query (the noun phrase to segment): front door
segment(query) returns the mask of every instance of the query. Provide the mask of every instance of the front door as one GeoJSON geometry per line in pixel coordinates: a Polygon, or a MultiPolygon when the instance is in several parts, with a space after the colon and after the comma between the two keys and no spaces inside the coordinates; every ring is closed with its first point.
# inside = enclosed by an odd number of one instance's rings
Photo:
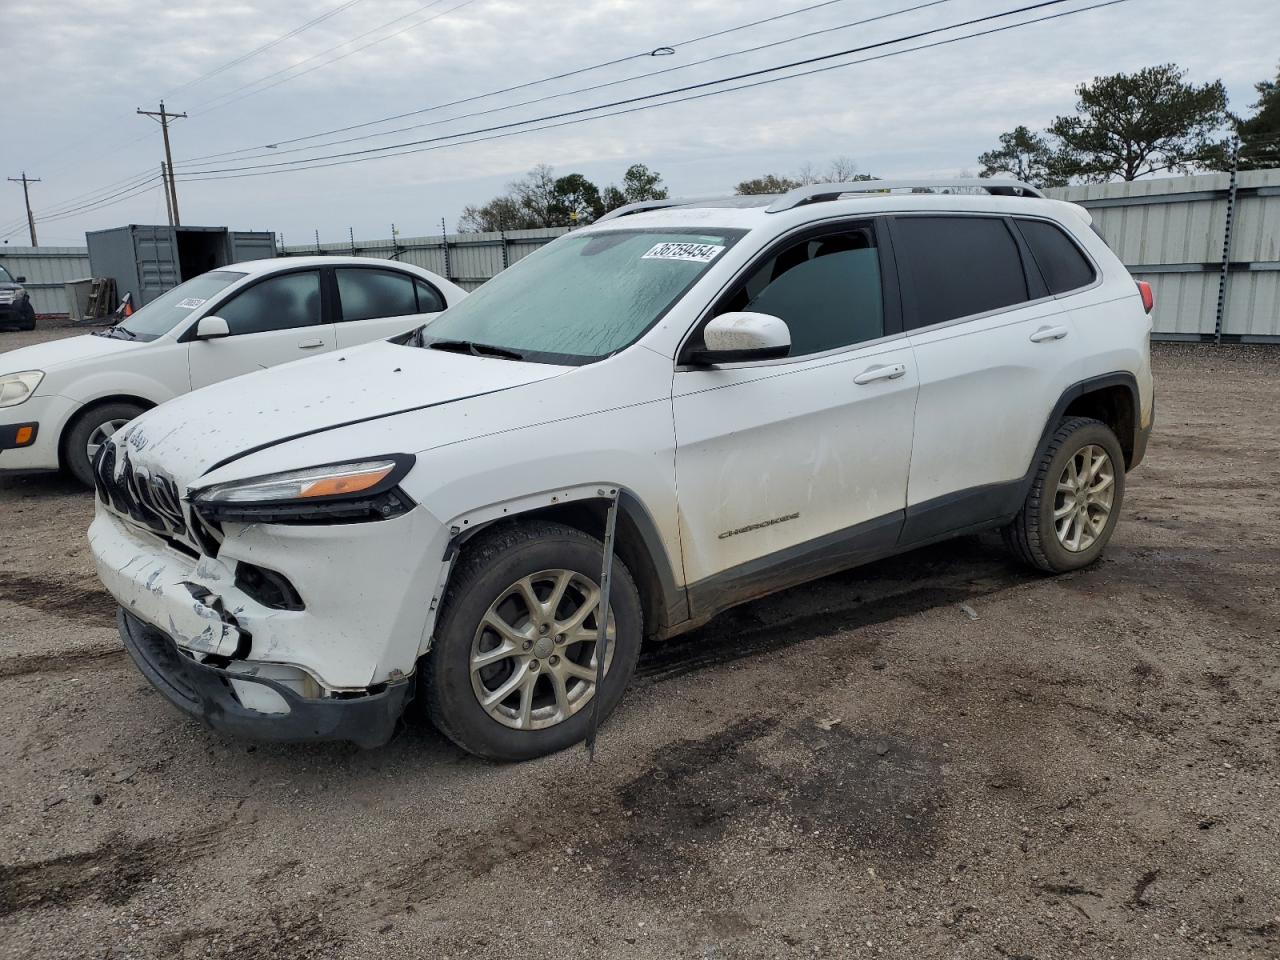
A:
{"type": "Polygon", "coordinates": [[[272,275],[244,289],[210,311],[227,321],[231,335],[223,338],[190,341],[188,353],[192,390],[226,379],[331,350],[335,347],[334,324],[324,322],[321,276],[319,270],[309,269],[272,275]]]}
{"type": "Polygon", "coordinates": [[[788,324],[793,344],[788,358],[707,368],[677,367],[673,389],[679,510],[686,576],[694,609],[722,606],[852,564],[895,543],[901,525],[908,478],[917,376],[910,346],[900,331],[896,292],[874,221],[861,221],[809,232],[767,251],[710,313],[746,310],[778,316],[788,324]]]}

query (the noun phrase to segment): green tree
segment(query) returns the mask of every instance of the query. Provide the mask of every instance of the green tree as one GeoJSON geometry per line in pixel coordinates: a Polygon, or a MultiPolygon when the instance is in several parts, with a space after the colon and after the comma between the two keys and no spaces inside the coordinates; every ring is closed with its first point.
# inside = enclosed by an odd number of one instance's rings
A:
{"type": "Polygon", "coordinates": [[[1254,86],[1260,98],[1252,106],[1256,112],[1250,118],[1235,120],[1236,132],[1241,142],[1240,151],[1240,167],[1247,169],[1280,167],[1280,67],[1275,81],[1262,81],[1254,86]]]}
{"type": "Polygon", "coordinates": [[[493,232],[535,228],[540,225],[534,221],[512,196],[499,196],[482,206],[469,205],[465,208],[458,222],[458,231],[463,232],[493,232]]]}
{"type": "Polygon", "coordinates": [[[658,172],[650,170],[644,163],[633,164],[625,171],[621,184],[607,186],[601,195],[605,211],[610,211],[626,204],[652,200],[666,199],[669,195],[658,172]]]}
{"type": "Polygon", "coordinates": [[[801,185],[798,180],[770,173],[757,178],[741,181],[735,188],[735,193],[739,195],[755,195],[784,193],[801,185]]]}
{"type": "Polygon", "coordinates": [[[1200,85],[1185,81],[1186,72],[1171,63],[1142,69],[1134,73],[1100,77],[1077,88],[1076,115],[1058,117],[1048,131],[1058,139],[1058,173],[1068,177],[1097,182],[1118,178],[1129,181],[1163,171],[1186,171],[1221,168],[1227,147],[1220,134],[1229,121],[1225,88],[1220,80],[1200,85]]]}
{"type": "Polygon", "coordinates": [[[1066,177],[1062,175],[1060,160],[1046,138],[1032,131],[1024,125],[1019,125],[1009,132],[1000,135],[998,147],[979,156],[978,161],[982,166],[979,177],[1009,176],[1037,187],[1061,186],[1066,183],[1066,177]]]}
{"type": "Polygon", "coordinates": [[[591,223],[605,212],[604,204],[597,186],[580,173],[573,173],[555,180],[553,186],[553,198],[549,207],[550,221],[549,226],[573,226],[591,223]]]}

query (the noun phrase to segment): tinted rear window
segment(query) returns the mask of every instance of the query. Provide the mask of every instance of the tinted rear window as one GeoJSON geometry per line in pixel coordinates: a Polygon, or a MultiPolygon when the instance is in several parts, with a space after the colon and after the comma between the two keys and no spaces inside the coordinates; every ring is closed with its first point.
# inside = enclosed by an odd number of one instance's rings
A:
{"type": "Polygon", "coordinates": [[[1017,224],[1030,248],[1050,292],[1056,294],[1062,293],[1091,284],[1096,276],[1093,267],[1076,245],[1057,225],[1044,221],[1018,219],[1017,224]]]}
{"type": "Polygon", "coordinates": [[[1003,219],[959,216],[955,217],[901,217],[894,224],[895,255],[901,268],[905,302],[912,305],[908,319],[910,328],[927,326],[1016,304],[1028,300],[1028,291],[1018,247],[1003,219]]]}

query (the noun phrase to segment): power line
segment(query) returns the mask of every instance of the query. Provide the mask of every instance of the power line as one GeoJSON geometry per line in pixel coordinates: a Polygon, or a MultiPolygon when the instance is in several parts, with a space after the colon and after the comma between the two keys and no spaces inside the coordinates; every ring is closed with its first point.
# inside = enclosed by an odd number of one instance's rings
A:
{"type": "MultiPolygon", "coordinates": [[[[272,149],[265,152],[235,158],[235,162],[301,152],[366,140],[492,114],[616,86],[671,73],[804,40],[911,13],[953,1],[951,0],[928,0],[908,7],[846,23],[811,31],[794,36],[734,51],[719,54],[675,66],[518,102],[423,123],[352,137],[283,150],[272,149]]],[[[179,160],[179,168],[195,164],[195,161],[179,160]]],[[[438,109],[434,107],[420,112],[438,109]]]]}
{"type": "MultiPolygon", "coordinates": [[[[135,185],[143,180],[153,178],[155,173],[144,171],[126,178],[104,185],[92,190],[41,209],[36,215],[38,219],[43,220],[89,198],[96,198],[109,191],[129,186],[135,185]]],[[[0,224],[0,233],[24,222],[21,217],[17,219],[0,224]]]]}
{"type": "MultiPolygon", "coordinates": [[[[994,34],[1125,3],[1130,0],[1105,0],[1087,6],[1027,20],[850,61],[818,67],[780,77],[773,77],[723,89],[706,91],[658,103],[649,103],[587,117],[580,116],[523,130],[511,130],[454,142],[422,146],[376,157],[367,156],[354,160],[339,160],[288,169],[271,169],[253,172],[205,175],[193,174],[182,179],[194,181],[232,179],[292,172],[297,169],[319,169],[386,157],[401,156],[500,139],[521,134],[565,127],[604,118],[629,114],[763,86],[787,80],[818,74],[851,66],[994,34]]],[[[995,16],[1005,16],[1017,11],[1009,11],[995,16]]],[[[464,133],[453,136],[460,137],[469,135],[464,133]]],[[[1048,6],[1053,3],[1033,5],[1048,6]]]]}
{"type": "Polygon", "coordinates": [[[423,146],[460,137],[505,130],[562,118],[575,116],[694,91],[851,55],[1005,17],[1062,4],[1072,0],[1041,0],[1035,3],[877,42],[834,52],[652,93],[557,113],[441,136],[308,158],[236,167],[229,167],[193,172],[212,174],[298,166],[324,160],[359,158],[371,159],[373,155],[404,148],[423,146]]]}
{"type": "Polygon", "coordinates": [[[517,84],[496,90],[416,110],[294,138],[177,161],[179,165],[242,153],[252,150],[273,148],[403,119],[504,94],[636,60],[661,55],[659,51],[673,51],[679,48],[840,3],[847,0],[823,0],[823,1],[783,13],[699,35],[674,43],[538,79],[517,84]]]}
{"type": "Polygon", "coordinates": [[[327,20],[359,3],[364,0],[347,0],[347,1],[256,48],[168,91],[166,96],[193,86],[222,73],[231,68],[238,65],[327,20]]]}
{"type": "MultiPolygon", "coordinates": [[[[93,202],[82,207],[69,210],[57,215],[40,217],[42,223],[54,222],[112,206],[130,199],[151,189],[160,179],[158,175],[152,175],[147,182],[93,202]]],[[[0,238],[9,237],[20,231],[22,227],[0,234],[0,238]]]]}
{"type": "Polygon", "coordinates": [[[247,89],[290,72],[303,65],[380,31],[442,2],[442,0],[431,0],[408,13],[296,63],[196,104],[196,116],[202,115],[295,79],[313,71],[328,66],[369,47],[385,41],[470,4],[476,0],[465,0],[454,7],[406,26],[399,30],[308,69],[252,90],[247,89]],[[240,96],[232,96],[243,90],[248,90],[240,96]]]}

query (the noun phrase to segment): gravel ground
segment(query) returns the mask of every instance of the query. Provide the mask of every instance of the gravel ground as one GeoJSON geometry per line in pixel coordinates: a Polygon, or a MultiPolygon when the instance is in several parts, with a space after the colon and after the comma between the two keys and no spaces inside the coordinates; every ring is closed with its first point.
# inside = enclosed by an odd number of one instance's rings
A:
{"type": "MultiPolygon", "coordinates": [[[[579,750],[520,765],[491,765],[466,756],[418,724],[382,750],[255,745],[219,737],[171,709],[126,660],[113,629],[113,605],[94,577],[84,537],[92,498],[61,478],[0,479],[0,957],[687,957],[1140,958],[1280,956],[1280,432],[1280,353],[1259,349],[1158,346],[1159,421],[1146,463],[1130,480],[1122,521],[1107,555],[1089,570],[1049,580],[1015,566],[992,537],[969,538],[833,577],[732,611],[697,633],[650,650],[592,765],[579,750]]],[[[0,352],[32,338],[0,333],[0,352]]]]}

